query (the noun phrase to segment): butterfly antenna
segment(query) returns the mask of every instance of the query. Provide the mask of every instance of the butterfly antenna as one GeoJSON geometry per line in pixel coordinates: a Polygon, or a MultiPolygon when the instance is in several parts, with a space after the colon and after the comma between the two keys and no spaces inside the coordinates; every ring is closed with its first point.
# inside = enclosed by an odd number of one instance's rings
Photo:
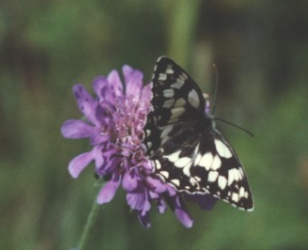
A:
{"type": "Polygon", "coordinates": [[[217,92],[218,90],[218,79],[219,81],[218,74],[218,68],[216,64],[212,64],[212,66],[215,70],[216,79],[214,93],[213,106],[212,111],[212,115],[214,116],[216,109],[217,92]]]}
{"type": "Polygon", "coordinates": [[[221,118],[219,118],[215,117],[214,120],[217,120],[223,122],[239,129],[245,132],[251,136],[254,137],[254,134],[248,130],[241,127],[240,126],[233,123],[227,121],[221,118]]]}

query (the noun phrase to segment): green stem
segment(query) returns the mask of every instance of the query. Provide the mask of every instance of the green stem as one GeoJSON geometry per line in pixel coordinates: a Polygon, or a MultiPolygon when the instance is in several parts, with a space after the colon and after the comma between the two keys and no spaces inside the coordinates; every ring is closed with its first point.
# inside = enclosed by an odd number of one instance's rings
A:
{"type": "Polygon", "coordinates": [[[171,58],[176,58],[176,61],[181,65],[186,68],[188,66],[189,58],[191,54],[194,47],[195,41],[195,35],[198,17],[202,0],[170,0],[169,3],[170,4],[169,8],[172,7],[172,11],[168,18],[169,30],[168,44],[169,48],[168,51],[171,58]]]}
{"type": "Polygon", "coordinates": [[[86,224],[83,230],[83,232],[77,247],[78,250],[84,250],[87,242],[91,233],[91,230],[95,222],[96,218],[98,214],[99,209],[99,205],[97,203],[96,199],[95,199],[92,206],[91,210],[88,216],[86,224]]]}

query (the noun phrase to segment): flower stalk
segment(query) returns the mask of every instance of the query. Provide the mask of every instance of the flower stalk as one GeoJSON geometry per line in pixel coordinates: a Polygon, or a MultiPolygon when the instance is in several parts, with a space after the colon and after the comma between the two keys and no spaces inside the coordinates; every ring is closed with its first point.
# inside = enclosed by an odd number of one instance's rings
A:
{"type": "Polygon", "coordinates": [[[89,237],[91,234],[92,229],[95,223],[99,210],[99,204],[94,200],[89,214],[85,225],[80,239],[78,245],[77,249],[79,250],[83,250],[86,249],[86,245],[89,239],[89,237]]]}

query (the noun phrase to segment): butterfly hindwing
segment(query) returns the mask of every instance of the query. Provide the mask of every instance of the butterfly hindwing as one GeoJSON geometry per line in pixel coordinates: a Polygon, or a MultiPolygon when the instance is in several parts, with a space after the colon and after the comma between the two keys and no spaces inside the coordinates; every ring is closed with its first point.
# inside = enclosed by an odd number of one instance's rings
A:
{"type": "Polygon", "coordinates": [[[215,130],[213,119],[209,114],[204,113],[205,107],[205,101],[201,91],[197,85],[188,74],[170,59],[164,57],[159,58],[155,67],[152,80],[153,88],[152,87],[153,97],[152,102],[153,108],[149,115],[145,129],[146,136],[145,141],[146,147],[154,166],[156,175],[160,177],[163,181],[171,185],[179,191],[194,194],[199,193],[203,194],[208,193],[229,203],[241,209],[248,210],[252,210],[253,205],[251,192],[248,183],[247,178],[242,165],[235,152],[230,145],[216,129],[215,130]]]}

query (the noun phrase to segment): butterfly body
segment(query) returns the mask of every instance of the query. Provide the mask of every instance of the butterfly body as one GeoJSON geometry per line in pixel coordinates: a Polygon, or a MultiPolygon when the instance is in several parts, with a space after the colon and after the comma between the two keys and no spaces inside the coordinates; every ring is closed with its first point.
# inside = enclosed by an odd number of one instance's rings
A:
{"type": "Polygon", "coordinates": [[[149,114],[145,128],[145,132],[146,136],[144,142],[153,164],[155,174],[180,192],[186,192],[190,194],[210,194],[231,204],[241,209],[248,210],[252,210],[253,206],[252,198],[246,175],[241,163],[233,149],[216,128],[212,115],[206,112],[206,100],[197,84],[194,81],[183,69],[170,59],[166,57],[160,57],[154,69],[152,81],[153,87],[152,110],[149,114]]]}

